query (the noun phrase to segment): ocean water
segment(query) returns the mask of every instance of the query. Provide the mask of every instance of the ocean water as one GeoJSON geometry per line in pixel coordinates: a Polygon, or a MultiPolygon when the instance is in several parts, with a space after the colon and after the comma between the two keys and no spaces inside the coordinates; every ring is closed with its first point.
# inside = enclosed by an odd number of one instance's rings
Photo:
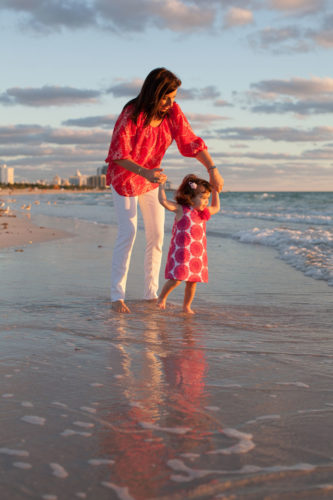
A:
{"type": "MultiPolygon", "coordinates": [[[[331,498],[333,490],[333,388],[332,291],[329,270],[332,205],[332,194],[228,193],[221,195],[222,211],[210,220],[208,241],[210,282],[199,287],[193,305],[197,315],[181,314],[181,286],[170,298],[165,312],[141,300],[144,233],[139,230],[128,285],[129,304],[134,314],[120,315],[111,311],[108,294],[111,252],[116,232],[111,193],[73,194],[60,192],[49,195],[19,196],[8,204],[23,214],[32,214],[33,223],[67,230],[73,237],[23,247],[20,253],[11,248],[0,251],[1,280],[0,301],[0,498],[6,500],[38,499],[55,500],[82,498],[104,500],[266,499],[289,500],[331,498]]],[[[167,212],[167,240],[174,216],[167,212]]]]}
{"type": "MultiPolygon", "coordinates": [[[[273,248],[278,258],[311,278],[325,281],[329,286],[333,286],[333,192],[301,192],[237,193],[228,192],[221,194],[221,212],[212,218],[207,228],[209,237],[235,240],[241,244],[265,246],[273,248]]],[[[21,210],[22,206],[31,204],[31,213],[62,217],[71,217],[101,224],[116,224],[115,215],[112,209],[112,193],[108,191],[101,193],[78,193],[74,194],[58,192],[50,195],[35,195],[34,201],[40,204],[31,203],[31,196],[20,196],[9,204],[14,210],[21,210]]],[[[173,214],[166,211],[166,232],[170,231],[173,221],[173,214]]],[[[139,227],[144,227],[139,219],[139,227]]],[[[173,193],[169,192],[168,196],[172,197],[173,193]]]]}

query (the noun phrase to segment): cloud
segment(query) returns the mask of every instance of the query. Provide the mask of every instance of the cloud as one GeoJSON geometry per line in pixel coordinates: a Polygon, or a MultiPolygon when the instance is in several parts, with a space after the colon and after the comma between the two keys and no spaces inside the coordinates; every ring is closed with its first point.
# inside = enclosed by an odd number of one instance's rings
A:
{"type": "Polygon", "coordinates": [[[91,3],[79,0],[2,0],[0,8],[15,11],[21,14],[20,20],[22,25],[36,31],[46,32],[59,31],[65,28],[75,29],[84,28],[96,24],[96,11],[91,3]]]}
{"type": "Polygon", "coordinates": [[[333,110],[333,78],[323,78],[313,77],[309,79],[297,78],[292,78],[288,80],[266,80],[251,84],[252,91],[247,95],[251,100],[257,103],[251,108],[253,112],[272,113],[284,113],[291,112],[302,115],[331,113],[333,110]]]}
{"type": "Polygon", "coordinates": [[[333,45],[333,14],[324,17],[324,21],[320,29],[316,30],[309,30],[309,36],[313,39],[316,44],[324,48],[330,49],[333,45]]]}
{"type": "Polygon", "coordinates": [[[325,0],[270,0],[269,5],[274,10],[282,11],[286,14],[298,15],[301,14],[309,14],[315,12],[317,12],[324,7],[325,0]]]}
{"type": "MultiPolygon", "coordinates": [[[[299,10],[290,9],[290,13],[296,13],[298,16],[298,23],[289,25],[266,26],[265,28],[253,33],[247,37],[248,42],[255,50],[269,50],[276,54],[303,53],[313,51],[319,48],[329,49],[333,47],[333,14],[328,13],[324,1],[311,2],[312,0],[303,4],[303,8],[307,3],[314,11],[304,11],[303,14],[312,14],[311,25],[301,18],[302,13],[300,4],[299,10]]],[[[286,6],[290,0],[286,0],[286,6]]],[[[291,1],[290,5],[294,5],[291,1]]]]}
{"type": "Polygon", "coordinates": [[[333,94],[333,78],[325,78],[313,77],[309,79],[297,78],[292,78],[289,80],[265,80],[252,84],[251,87],[261,92],[268,93],[271,95],[283,94],[291,96],[302,97],[312,96],[319,93],[324,94],[333,94]]]}
{"type": "Polygon", "coordinates": [[[315,100],[304,100],[296,102],[278,102],[271,104],[262,104],[256,105],[251,108],[251,111],[258,113],[265,113],[269,114],[274,113],[281,114],[291,112],[300,115],[305,115],[322,114],[333,113],[333,97],[329,99],[315,100]]]}
{"type": "Polygon", "coordinates": [[[220,92],[214,85],[210,85],[199,90],[198,93],[198,98],[201,99],[215,99],[219,97],[220,96],[220,92]]]}
{"type": "MultiPolygon", "coordinates": [[[[195,31],[212,30],[218,17],[219,11],[223,11],[231,5],[227,1],[177,0],[139,0],[109,0],[2,0],[0,9],[10,10],[19,14],[20,25],[34,31],[44,33],[59,32],[65,29],[73,29],[98,28],[104,30],[110,30],[119,34],[130,33],[141,33],[150,27],[167,30],[177,33],[187,33],[195,31]]],[[[226,15],[225,20],[227,27],[242,26],[253,22],[253,16],[251,11],[241,7],[242,1],[240,0],[238,7],[230,8],[226,15]]],[[[249,1],[244,1],[245,6],[249,1]]]]}
{"type": "Polygon", "coordinates": [[[199,92],[198,89],[193,88],[187,89],[180,87],[177,93],[177,99],[178,97],[182,100],[193,100],[197,98],[199,92]]]}
{"type": "Polygon", "coordinates": [[[193,100],[198,99],[202,100],[207,99],[215,99],[220,96],[220,91],[214,85],[210,85],[200,89],[198,88],[192,88],[188,89],[181,87],[176,95],[181,99],[193,100]]]}
{"type": "Polygon", "coordinates": [[[193,88],[187,89],[180,86],[177,96],[182,100],[196,100],[194,99],[203,100],[212,100],[217,98],[220,96],[220,92],[215,85],[211,85],[200,89],[198,88],[193,88]]]}
{"type": "Polygon", "coordinates": [[[205,126],[213,124],[214,122],[229,119],[220,115],[209,114],[205,114],[193,113],[187,112],[186,115],[190,123],[195,125],[196,128],[201,128],[205,126]]]}
{"type": "Polygon", "coordinates": [[[130,81],[118,83],[113,85],[106,90],[106,93],[111,94],[115,97],[136,97],[139,93],[143,83],[143,79],[134,79],[130,81]]]}
{"type": "Polygon", "coordinates": [[[107,129],[112,129],[117,119],[118,115],[102,115],[98,116],[93,116],[81,118],[73,119],[69,119],[61,123],[64,125],[67,126],[88,127],[87,128],[101,127],[107,129]]]}
{"type": "Polygon", "coordinates": [[[220,129],[216,130],[217,138],[225,140],[263,140],[268,139],[272,141],[301,142],[319,142],[332,140],[333,136],[333,127],[323,127],[314,127],[308,130],[303,130],[290,127],[237,127],[220,129]]]}
{"type": "Polygon", "coordinates": [[[215,106],[220,107],[229,107],[233,106],[232,104],[222,99],[219,99],[214,102],[214,104],[215,106]]]}
{"type": "Polygon", "coordinates": [[[45,139],[46,142],[58,144],[98,144],[96,143],[107,145],[109,141],[109,134],[103,131],[80,131],[69,129],[52,129],[45,139]]]}
{"type": "Polygon", "coordinates": [[[68,175],[73,172],[73,168],[80,168],[94,174],[97,167],[104,164],[110,138],[110,133],[102,130],[86,131],[80,131],[67,128],[60,128],[44,127],[37,125],[11,125],[0,127],[0,161],[15,168],[15,173],[24,177],[31,175],[31,178],[35,178],[36,174],[44,176],[46,171],[53,173],[63,172],[68,175]]]}
{"type": "Polygon", "coordinates": [[[202,29],[213,25],[215,14],[215,10],[206,5],[204,9],[200,6],[190,5],[179,0],[156,0],[150,2],[150,11],[156,15],[156,25],[167,28],[173,31],[178,32],[189,31],[195,29],[202,29]]]}
{"type": "Polygon", "coordinates": [[[308,52],[313,49],[313,40],[308,37],[304,28],[297,26],[289,25],[291,26],[286,26],[277,28],[267,27],[247,37],[249,43],[254,49],[269,50],[276,54],[303,53],[308,52]]]}
{"type": "Polygon", "coordinates": [[[71,87],[49,86],[46,85],[40,88],[27,88],[15,87],[7,89],[5,93],[0,94],[0,103],[7,105],[20,105],[36,107],[49,106],[55,106],[74,105],[84,103],[96,103],[101,94],[99,91],[86,89],[78,89],[71,87]]]}
{"type": "MultiPolygon", "coordinates": [[[[307,150],[299,153],[300,154],[282,153],[261,152],[257,152],[247,151],[248,152],[235,151],[224,153],[214,152],[214,158],[224,159],[227,158],[239,158],[254,159],[264,161],[270,160],[271,161],[287,161],[299,160],[297,161],[306,160],[333,160],[333,149],[328,148],[324,148],[307,150]]],[[[223,163],[224,166],[224,160],[223,163]]]]}
{"type": "Polygon", "coordinates": [[[116,32],[121,32],[125,30],[127,32],[143,32],[147,26],[149,26],[151,22],[150,7],[150,0],[141,0],[139,6],[137,0],[124,0],[120,1],[116,0],[95,0],[95,8],[98,13],[98,17],[103,20],[103,24],[109,23],[116,32]]]}
{"type": "Polygon", "coordinates": [[[0,126],[0,144],[16,144],[20,143],[41,141],[43,134],[47,134],[49,127],[43,127],[39,125],[22,125],[18,125],[0,126]]]}
{"type": "Polygon", "coordinates": [[[248,41],[253,48],[272,51],[277,54],[296,52],[300,53],[312,50],[317,46],[328,48],[333,46],[332,23],[329,21],[325,7],[325,0],[269,0],[265,3],[254,0],[238,0],[237,5],[230,7],[230,1],[226,0],[139,0],[59,0],[0,0],[0,10],[14,12],[20,29],[27,29],[44,34],[57,33],[67,30],[75,30],[93,28],[109,33],[116,33],[121,37],[134,33],[143,33],[149,29],[167,30],[178,34],[196,34],[201,31],[216,35],[221,28],[220,18],[224,16],[224,28],[247,26],[254,23],[254,11],[267,10],[282,13],[286,16],[295,15],[318,14],[318,19],[314,19],[313,24],[326,15],[322,28],[314,29],[300,23],[296,26],[278,26],[268,27],[248,37],[248,41]]]}
{"type": "Polygon", "coordinates": [[[86,131],[81,131],[65,128],[60,129],[49,127],[45,127],[37,125],[13,125],[9,126],[0,126],[0,144],[23,144],[27,143],[34,144],[56,144],[61,145],[68,144],[77,145],[75,144],[85,145],[108,144],[110,138],[108,133],[102,130],[86,131]]]}
{"type": "Polygon", "coordinates": [[[213,25],[215,16],[215,9],[206,6],[204,9],[199,5],[190,5],[186,2],[179,0],[140,0],[139,5],[137,0],[104,0],[95,0],[95,6],[104,22],[109,22],[114,29],[119,32],[124,30],[130,32],[142,32],[148,27],[156,27],[170,30],[176,32],[187,32],[193,29],[203,29],[213,25]]]}
{"type": "Polygon", "coordinates": [[[61,31],[65,29],[75,29],[93,27],[110,30],[120,33],[127,32],[142,32],[150,26],[168,27],[177,31],[187,30],[190,23],[201,24],[206,14],[200,18],[198,6],[191,7],[178,0],[141,0],[138,7],[138,0],[24,0],[2,0],[0,8],[17,12],[20,16],[20,24],[24,27],[39,32],[48,33],[61,31]]]}
{"type": "Polygon", "coordinates": [[[327,148],[323,148],[319,149],[316,149],[304,151],[303,154],[304,158],[308,159],[323,160],[333,160],[333,149],[327,148]]]}
{"type": "Polygon", "coordinates": [[[318,31],[312,35],[313,40],[319,45],[323,47],[328,49],[333,47],[333,29],[329,29],[329,30],[318,31]]]}
{"type": "Polygon", "coordinates": [[[224,28],[231,28],[237,26],[242,26],[254,23],[253,15],[252,11],[240,8],[231,7],[225,15],[224,20],[224,28]]]}

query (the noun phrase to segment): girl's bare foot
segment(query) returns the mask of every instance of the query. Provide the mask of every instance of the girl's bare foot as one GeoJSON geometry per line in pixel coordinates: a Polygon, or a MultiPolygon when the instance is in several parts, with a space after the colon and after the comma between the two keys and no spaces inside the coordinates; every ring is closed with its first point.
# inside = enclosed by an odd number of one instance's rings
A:
{"type": "Polygon", "coordinates": [[[157,305],[161,310],[165,310],[166,308],[166,301],[164,300],[157,299],[157,305]]]}
{"type": "Polygon", "coordinates": [[[125,303],[123,299],[116,301],[112,302],[112,309],[117,312],[124,313],[128,313],[132,312],[130,310],[125,303]]]}
{"type": "Polygon", "coordinates": [[[186,306],[183,307],[183,312],[189,314],[195,314],[195,310],[194,312],[190,307],[186,306]]]}

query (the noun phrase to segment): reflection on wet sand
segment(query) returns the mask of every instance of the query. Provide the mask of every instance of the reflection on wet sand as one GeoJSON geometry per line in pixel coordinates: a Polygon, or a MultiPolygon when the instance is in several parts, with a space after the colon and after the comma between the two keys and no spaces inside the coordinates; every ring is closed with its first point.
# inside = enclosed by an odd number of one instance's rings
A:
{"type": "Polygon", "coordinates": [[[208,370],[204,352],[194,339],[191,321],[184,321],[182,327],[182,340],[178,346],[174,345],[168,333],[168,322],[159,316],[158,321],[153,318],[148,322],[143,341],[147,348],[136,352],[126,340],[127,331],[126,318],[120,318],[116,337],[119,342],[117,347],[122,369],[122,374],[119,398],[109,410],[108,419],[120,429],[116,431],[105,429],[101,434],[101,454],[117,457],[115,465],[110,468],[110,484],[127,488],[136,499],[144,499],[154,496],[163,491],[163,486],[170,487],[169,480],[171,471],[167,464],[170,460],[185,454],[200,453],[201,445],[207,445],[210,433],[209,427],[210,423],[204,410],[206,403],[205,376],[208,370]]]}

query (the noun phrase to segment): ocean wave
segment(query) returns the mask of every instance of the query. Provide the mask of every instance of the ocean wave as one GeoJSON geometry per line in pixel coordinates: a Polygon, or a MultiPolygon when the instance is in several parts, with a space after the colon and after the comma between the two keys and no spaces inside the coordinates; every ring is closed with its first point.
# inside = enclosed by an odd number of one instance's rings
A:
{"type": "Polygon", "coordinates": [[[279,257],[295,268],[303,272],[305,275],[313,278],[327,281],[330,286],[333,286],[333,258],[332,254],[333,242],[333,236],[332,232],[318,228],[314,229],[310,228],[304,231],[277,227],[279,228],[261,229],[256,227],[251,229],[237,232],[232,237],[243,243],[254,244],[258,244],[275,248],[279,253],[279,257]]]}
{"type": "Polygon", "coordinates": [[[268,193],[264,192],[266,193],[256,193],[253,195],[255,199],[257,199],[262,200],[260,199],[275,198],[276,196],[276,194],[274,193],[268,193]]]}
{"type": "Polygon", "coordinates": [[[333,226],[333,219],[331,215],[323,214],[314,214],[284,213],[280,212],[274,213],[254,211],[249,210],[247,211],[223,210],[223,215],[232,218],[237,218],[241,219],[245,218],[249,218],[279,222],[293,222],[310,224],[325,225],[333,226]]]}

